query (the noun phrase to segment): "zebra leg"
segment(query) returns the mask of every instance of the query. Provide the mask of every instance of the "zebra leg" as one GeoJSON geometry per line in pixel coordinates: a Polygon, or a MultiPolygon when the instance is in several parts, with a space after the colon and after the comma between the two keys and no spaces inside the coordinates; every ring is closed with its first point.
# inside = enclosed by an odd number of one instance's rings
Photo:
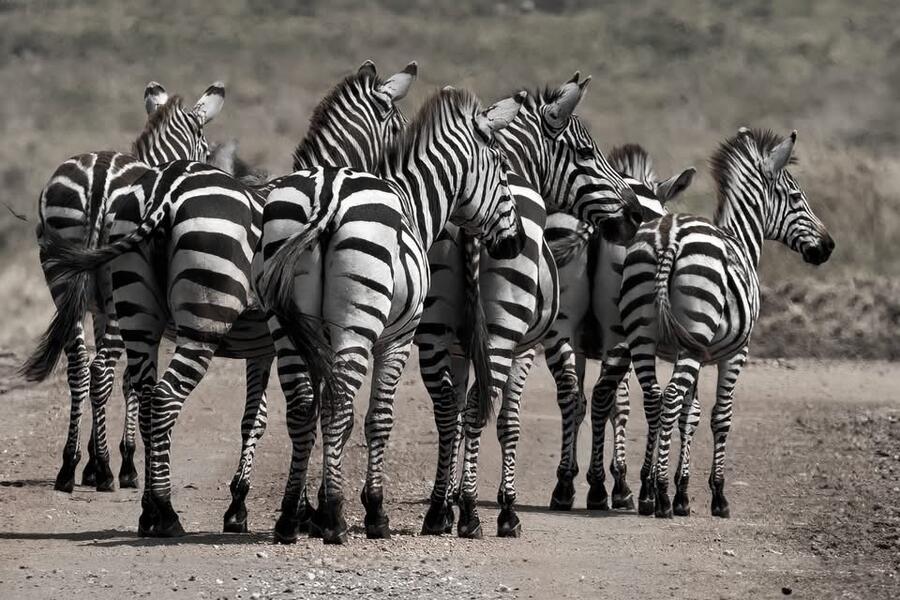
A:
{"type": "Polygon", "coordinates": [[[616,392],[616,401],[612,421],[612,426],[614,439],[613,456],[610,465],[610,473],[613,479],[613,485],[611,505],[613,509],[626,510],[634,510],[633,494],[627,482],[626,448],[626,428],[630,413],[630,404],[628,374],[626,373],[616,392]]]}
{"type": "Polygon", "coordinates": [[[106,405],[111,394],[115,375],[115,365],[120,352],[116,353],[114,347],[122,343],[109,335],[113,333],[118,339],[118,331],[110,332],[109,324],[105,313],[94,315],[94,329],[97,352],[90,366],[91,381],[90,392],[92,412],[91,459],[93,466],[93,478],[97,491],[111,491],[115,490],[114,477],[109,463],[110,459],[107,437],[106,405]]]}
{"type": "Polygon", "coordinates": [[[308,367],[299,355],[287,336],[282,334],[276,318],[272,316],[269,321],[276,349],[278,374],[286,402],[286,422],[292,445],[291,465],[281,505],[280,515],[274,527],[274,539],[276,543],[291,544],[296,542],[300,534],[311,529],[310,519],[313,513],[307,494],[307,476],[311,452],[315,442],[318,413],[318,403],[311,382],[308,367]]]}
{"type": "Polygon", "coordinates": [[[501,448],[502,460],[501,482],[498,492],[497,499],[500,509],[497,533],[498,537],[519,537],[521,533],[521,523],[514,509],[516,497],[515,478],[516,454],[520,431],[520,403],[526,379],[534,360],[535,350],[531,349],[519,355],[514,361],[497,421],[497,433],[501,448]]]}
{"type": "Polygon", "coordinates": [[[463,446],[464,455],[463,460],[463,472],[458,503],[460,512],[457,528],[457,535],[462,538],[481,539],[483,534],[479,516],[477,510],[477,469],[478,455],[480,448],[480,434],[486,422],[478,419],[478,393],[477,386],[473,386],[468,393],[462,416],[463,446]]]}
{"type": "Polygon", "coordinates": [[[227,533],[244,533],[248,531],[245,500],[250,487],[250,477],[257,444],[265,433],[267,422],[267,410],[266,391],[273,358],[266,357],[246,360],[246,398],[245,409],[241,424],[242,445],[239,465],[230,485],[232,500],[223,518],[223,531],[227,533]]]}
{"type": "Polygon", "coordinates": [[[746,345],[737,355],[718,364],[717,396],[711,415],[711,425],[714,441],[714,449],[713,464],[709,479],[709,485],[712,493],[711,512],[713,516],[725,518],[730,517],[730,510],[728,502],[724,494],[724,476],[726,439],[730,429],[733,411],[734,389],[739,375],[747,358],[748,349],[746,345]]]}
{"type": "Polygon", "coordinates": [[[659,426],[661,391],[655,374],[655,347],[650,353],[633,355],[634,368],[643,393],[643,404],[648,430],[645,453],[640,475],[641,481],[641,486],[638,503],[638,512],[642,515],[653,515],[655,508],[654,458],[659,426]]]}
{"type": "Polygon", "coordinates": [[[158,513],[151,497],[150,490],[150,420],[151,416],[150,401],[157,376],[157,357],[158,347],[152,348],[146,355],[128,347],[126,343],[129,364],[125,373],[129,380],[129,387],[137,398],[139,430],[144,448],[144,490],[141,501],[142,510],[138,525],[138,535],[143,537],[156,535],[158,513]]]}
{"type": "Polygon", "coordinates": [[[208,369],[217,344],[209,342],[195,342],[178,336],[174,353],[165,372],[152,391],[150,411],[150,494],[159,515],[155,534],[160,537],[178,537],[186,534],[171,503],[170,456],[173,428],[186,399],[200,381],[208,369]]]}
{"type": "Polygon", "coordinates": [[[332,343],[336,350],[336,360],[333,376],[335,384],[334,398],[325,397],[322,402],[323,472],[324,499],[318,509],[323,542],[330,544],[343,544],[347,541],[348,528],[343,515],[343,477],[342,462],[345,447],[353,428],[354,410],[354,399],[366,376],[371,348],[371,342],[354,332],[332,327],[332,343]]]}
{"type": "Polygon", "coordinates": [[[122,436],[119,447],[122,458],[122,462],[118,476],[120,488],[138,488],[138,474],[134,462],[134,458],[136,451],[136,437],[139,403],[139,396],[131,386],[126,366],[126,371],[123,377],[122,391],[125,402],[125,419],[122,436]]]}
{"type": "Polygon", "coordinates": [[[410,353],[412,342],[412,334],[391,342],[385,347],[376,346],[374,350],[374,361],[371,391],[369,406],[365,421],[365,434],[368,451],[368,459],[366,483],[361,493],[361,500],[366,512],[364,521],[368,539],[390,539],[389,520],[383,509],[383,478],[385,449],[394,423],[393,408],[396,390],[410,353]]]}
{"type": "Polygon", "coordinates": [[[576,366],[576,356],[569,339],[561,338],[557,343],[552,345],[546,355],[546,360],[557,385],[557,401],[561,414],[562,441],[560,462],[557,469],[557,483],[552,493],[549,505],[550,510],[570,510],[574,503],[575,491],[574,480],[578,473],[576,454],[577,430],[580,424],[579,407],[582,407],[582,417],[585,403],[576,366]]]}
{"type": "Polygon", "coordinates": [[[430,497],[429,508],[424,518],[421,533],[425,535],[439,535],[451,532],[454,521],[452,503],[460,437],[459,380],[466,381],[468,374],[468,363],[464,358],[452,356],[446,349],[435,344],[419,344],[420,371],[434,406],[434,417],[438,435],[438,456],[434,484],[430,497]]]}
{"type": "Polygon", "coordinates": [[[689,481],[692,438],[700,419],[701,408],[697,390],[698,382],[696,382],[683,404],[679,421],[681,452],[680,452],[678,468],[675,475],[676,492],[673,501],[673,513],[677,516],[690,516],[689,498],[687,493],[689,481]]]}
{"type": "MultiPolygon", "coordinates": [[[[605,487],[604,457],[606,425],[617,409],[617,392],[621,384],[627,377],[630,367],[630,356],[625,348],[617,353],[611,351],[603,361],[600,377],[592,392],[591,407],[592,440],[591,461],[587,476],[590,488],[586,507],[591,510],[609,510],[608,497],[605,487]]],[[[620,487],[618,505],[614,502],[614,508],[626,508],[625,501],[633,503],[626,483],[625,490],[629,494],[623,497],[620,487]]],[[[624,473],[617,477],[616,482],[624,479],[624,473]]]]}
{"type": "Polygon", "coordinates": [[[67,370],[67,379],[71,397],[70,416],[66,443],[64,447],[62,465],[56,477],[54,489],[68,493],[73,491],[75,483],[75,471],[81,457],[79,434],[84,399],[88,396],[90,379],[88,351],[85,343],[83,322],[79,322],[74,337],[65,348],[68,363],[67,370]]]}
{"type": "Polygon", "coordinates": [[[657,436],[656,479],[656,493],[655,516],[662,518],[669,518],[673,516],[671,503],[668,494],[668,462],[672,430],[681,412],[684,401],[694,385],[699,372],[700,364],[696,359],[685,357],[679,357],[675,363],[672,377],[663,394],[659,431],[657,436]]]}

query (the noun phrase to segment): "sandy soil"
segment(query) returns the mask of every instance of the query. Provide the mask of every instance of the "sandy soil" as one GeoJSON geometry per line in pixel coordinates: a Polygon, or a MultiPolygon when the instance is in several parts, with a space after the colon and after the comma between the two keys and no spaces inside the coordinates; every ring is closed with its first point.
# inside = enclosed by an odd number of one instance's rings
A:
{"type": "MultiPolygon", "coordinates": [[[[191,535],[176,541],[137,539],[138,492],[131,490],[102,493],[78,486],[72,496],[52,491],[69,406],[62,377],[39,387],[25,387],[11,374],[21,355],[0,352],[0,598],[123,597],[184,598],[771,598],[897,598],[900,588],[900,364],[829,362],[758,362],[748,366],[740,383],[730,447],[727,487],[733,516],[729,521],[711,518],[706,480],[711,459],[711,436],[705,420],[695,439],[691,517],[662,520],[621,513],[547,512],[558,453],[559,419],[550,378],[542,363],[536,366],[525,396],[518,490],[525,535],[517,540],[495,538],[493,500],[499,475],[498,446],[491,429],[484,445],[481,492],[486,538],[480,541],[418,537],[437,448],[430,403],[416,375],[410,372],[400,390],[396,408],[397,424],[389,455],[389,510],[395,535],[391,541],[368,542],[357,528],[345,547],[326,547],[314,539],[289,547],[272,545],[271,534],[289,455],[280,393],[273,382],[269,431],[261,446],[249,505],[252,535],[219,534],[237,449],[243,369],[236,362],[220,361],[190,400],[175,430],[175,505],[191,535]]],[[[356,499],[364,467],[360,406],[346,464],[356,499]]],[[[644,426],[638,402],[634,401],[629,450],[630,480],[636,490],[644,426]]],[[[707,411],[714,378],[707,375],[700,384],[707,411]]],[[[110,411],[114,430],[121,422],[121,402],[114,398],[110,411]]],[[[586,470],[588,439],[579,441],[582,472],[586,470]]],[[[576,507],[583,507],[587,486],[581,477],[576,507]]],[[[357,502],[350,502],[352,522],[362,522],[357,502]]]]}

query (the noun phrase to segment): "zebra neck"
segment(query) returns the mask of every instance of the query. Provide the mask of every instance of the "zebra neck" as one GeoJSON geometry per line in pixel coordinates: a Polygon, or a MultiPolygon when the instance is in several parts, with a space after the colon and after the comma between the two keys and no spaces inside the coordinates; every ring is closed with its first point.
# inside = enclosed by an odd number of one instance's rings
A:
{"type": "Polygon", "coordinates": [[[764,236],[764,221],[759,199],[742,197],[729,190],[721,208],[716,215],[715,224],[732,235],[741,245],[754,269],[758,268],[764,236]]]}
{"type": "Polygon", "coordinates": [[[396,187],[405,215],[426,252],[447,224],[456,202],[455,197],[451,197],[451,192],[459,192],[465,183],[465,179],[458,171],[461,167],[450,161],[432,160],[433,152],[411,151],[387,164],[383,176],[396,187]]]}
{"type": "Polygon", "coordinates": [[[544,189],[547,178],[548,164],[542,143],[542,133],[537,118],[531,111],[531,107],[526,105],[522,108],[514,121],[506,128],[497,133],[497,139],[507,155],[511,170],[525,179],[532,188],[544,194],[544,189]]]}

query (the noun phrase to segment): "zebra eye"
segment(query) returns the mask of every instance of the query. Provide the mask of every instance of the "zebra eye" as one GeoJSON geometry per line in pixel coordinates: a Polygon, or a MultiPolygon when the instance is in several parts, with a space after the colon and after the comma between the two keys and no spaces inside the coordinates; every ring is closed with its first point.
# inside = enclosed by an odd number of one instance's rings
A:
{"type": "Polygon", "coordinates": [[[800,202],[803,196],[802,192],[798,190],[793,190],[788,193],[789,198],[791,202],[796,203],[800,202]]]}

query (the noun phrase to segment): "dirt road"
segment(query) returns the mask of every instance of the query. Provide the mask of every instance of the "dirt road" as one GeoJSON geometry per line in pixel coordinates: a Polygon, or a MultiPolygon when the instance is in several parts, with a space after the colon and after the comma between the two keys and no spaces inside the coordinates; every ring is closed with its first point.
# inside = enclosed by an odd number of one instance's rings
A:
{"type": "MultiPolygon", "coordinates": [[[[238,362],[219,361],[187,405],[176,428],[174,461],[175,503],[191,536],[175,541],[137,539],[138,493],[133,490],[99,493],[79,486],[71,496],[52,491],[68,409],[63,377],[37,387],[23,387],[11,373],[20,356],[0,354],[0,598],[379,598],[776,598],[898,598],[900,590],[900,364],[878,363],[803,362],[751,364],[739,384],[735,422],[729,442],[727,489],[733,516],[729,521],[711,518],[706,483],[712,453],[707,411],[695,440],[691,517],[660,520],[628,513],[546,512],[558,455],[559,419],[550,378],[542,362],[536,366],[525,396],[518,490],[525,535],[517,540],[493,538],[496,511],[491,507],[499,477],[498,447],[493,431],[487,429],[480,492],[485,540],[418,537],[437,452],[429,399],[412,370],[401,387],[396,407],[397,424],[389,454],[389,511],[394,534],[392,541],[367,541],[357,528],[345,547],[326,547],[314,539],[289,547],[272,545],[271,534],[289,457],[282,398],[274,381],[271,390],[269,430],[261,445],[249,503],[252,534],[239,536],[219,534],[237,451],[243,368],[238,362]]],[[[364,471],[364,451],[360,404],[346,465],[355,501],[364,471]]],[[[644,426],[640,405],[635,396],[629,438],[630,481],[636,490],[644,426]]],[[[708,375],[701,381],[701,401],[708,412],[714,378],[708,375]]],[[[119,397],[110,404],[114,431],[122,421],[119,397]]],[[[587,469],[588,439],[584,434],[579,441],[582,473],[587,469]]],[[[580,477],[576,507],[583,507],[588,485],[580,477]]],[[[361,523],[360,507],[352,500],[350,522],[361,523]]]]}

